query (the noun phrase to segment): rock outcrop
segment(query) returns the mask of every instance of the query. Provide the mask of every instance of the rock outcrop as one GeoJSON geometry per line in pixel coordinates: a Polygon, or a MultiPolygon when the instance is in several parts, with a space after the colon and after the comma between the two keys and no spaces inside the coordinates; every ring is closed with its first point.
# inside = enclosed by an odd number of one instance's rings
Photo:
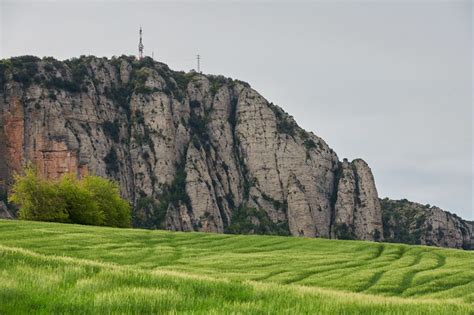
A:
{"type": "Polygon", "coordinates": [[[13,219],[14,217],[10,212],[7,207],[3,201],[0,201],[0,219],[13,219]]]}
{"type": "Polygon", "coordinates": [[[369,166],[363,160],[357,159],[349,163],[345,158],[340,167],[340,173],[338,181],[337,198],[335,205],[335,213],[334,236],[339,237],[367,240],[374,240],[378,241],[383,239],[383,232],[381,208],[373,176],[369,166]]]}
{"type": "Polygon", "coordinates": [[[217,76],[172,71],[166,65],[147,58],[139,61],[132,57],[107,58],[83,57],[62,62],[53,59],[24,56],[0,61],[0,179],[7,187],[11,184],[12,172],[17,171],[28,161],[33,162],[45,177],[56,178],[65,173],[92,174],[113,178],[120,184],[123,196],[131,201],[134,207],[134,226],[189,231],[266,233],[314,237],[326,237],[383,240],[382,216],[374,179],[368,165],[362,160],[340,162],[338,156],[321,138],[300,128],[291,116],[268,101],[244,82],[217,76]]]}
{"type": "Polygon", "coordinates": [[[444,247],[448,247],[470,249],[472,233],[470,224],[454,214],[452,214],[437,207],[428,205],[424,205],[406,200],[391,200],[387,198],[381,200],[383,219],[383,226],[385,241],[414,244],[431,245],[444,247]]]}

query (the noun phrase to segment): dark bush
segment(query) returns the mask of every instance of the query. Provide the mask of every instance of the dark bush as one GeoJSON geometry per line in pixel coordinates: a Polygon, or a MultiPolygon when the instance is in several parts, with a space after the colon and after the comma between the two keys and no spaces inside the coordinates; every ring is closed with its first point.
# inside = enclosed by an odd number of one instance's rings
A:
{"type": "Polygon", "coordinates": [[[133,94],[133,89],[131,85],[129,83],[129,85],[117,87],[114,86],[110,89],[106,89],[105,92],[105,96],[110,99],[116,104],[120,107],[123,108],[128,118],[129,116],[130,118],[130,99],[132,92],[133,94]]]}
{"type": "Polygon", "coordinates": [[[199,148],[202,144],[205,148],[209,148],[210,144],[210,137],[208,133],[208,129],[207,126],[209,118],[206,116],[203,117],[191,111],[191,114],[188,123],[190,129],[190,133],[194,139],[195,143],[195,146],[199,148]]]}
{"type": "Polygon", "coordinates": [[[294,123],[289,121],[285,119],[277,121],[277,126],[276,126],[279,133],[286,134],[293,136],[295,135],[295,131],[296,127],[294,123]]]}
{"type": "Polygon", "coordinates": [[[176,72],[172,72],[172,76],[174,79],[176,83],[178,88],[184,91],[186,90],[189,83],[191,81],[194,74],[190,73],[188,74],[184,72],[182,72],[174,71],[176,72]]]}
{"type": "Polygon", "coordinates": [[[104,161],[106,164],[106,168],[108,173],[110,174],[114,174],[118,172],[119,168],[119,163],[116,151],[114,147],[111,147],[111,148],[108,154],[104,157],[104,161]]]}
{"type": "Polygon", "coordinates": [[[11,62],[8,60],[0,60],[0,88],[4,89],[3,88],[4,84],[5,85],[7,78],[7,72],[11,67],[11,62]]]}
{"type": "Polygon", "coordinates": [[[313,149],[317,147],[315,142],[314,141],[310,139],[306,139],[304,142],[304,146],[305,146],[307,150],[309,150],[313,149]]]}
{"type": "Polygon", "coordinates": [[[146,68],[141,68],[138,70],[136,70],[132,72],[132,77],[130,81],[130,85],[133,87],[133,91],[136,93],[141,94],[150,94],[154,92],[155,91],[151,88],[146,86],[146,82],[150,74],[150,70],[146,68]]]}
{"type": "Polygon", "coordinates": [[[104,122],[103,124],[103,128],[105,135],[112,139],[115,142],[119,142],[120,136],[120,124],[118,120],[116,118],[113,122],[109,121],[104,122]]]}
{"type": "Polygon", "coordinates": [[[290,235],[289,227],[287,222],[281,222],[275,223],[269,218],[267,213],[263,210],[242,205],[233,211],[231,223],[226,229],[226,233],[235,234],[255,234],[278,235],[283,235],[285,236],[290,235]],[[258,224],[253,223],[252,219],[257,219],[258,224]]]}
{"type": "Polygon", "coordinates": [[[13,57],[10,59],[10,63],[12,66],[12,70],[13,74],[12,76],[13,80],[22,84],[27,88],[34,80],[34,78],[38,72],[38,66],[37,62],[41,60],[37,57],[31,56],[21,56],[19,57],[13,57]]]}
{"type": "Polygon", "coordinates": [[[352,225],[348,225],[344,223],[336,223],[334,226],[334,232],[336,236],[338,239],[349,240],[355,240],[356,238],[355,234],[354,233],[354,228],[352,225]]]}
{"type": "Polygon", "coordinates": [[[196,100],[194,100],[190,101],[190,107],[191,109],[198,108],[202,105],[201,104],[200,102],[196,100]]]}
{"type": "Polygon", "coordinates": [[[64,90],[71,93],[77,93],[81,92],[81,86],[75,82],[65,80],[61,78],[57,77],[53,77],[49,79],[44,83],[46,88],[51,89],[64,90]]]}
{"type": "Polygon", "coordinates": [[[133,225],[139,227],[157,229],[165,229],[165,219],[167,208],[166,206],[162,206],[158,201],[153,198],[149,197],[142,197],[137,200],[135,208],[135,212],[133,216],[133,225]]]}

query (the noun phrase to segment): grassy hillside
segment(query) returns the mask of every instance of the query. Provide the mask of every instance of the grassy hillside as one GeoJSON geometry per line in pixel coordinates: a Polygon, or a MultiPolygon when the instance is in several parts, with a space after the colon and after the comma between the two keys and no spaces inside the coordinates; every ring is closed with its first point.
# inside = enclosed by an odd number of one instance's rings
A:
{"type": "Polygon", "coordinates": [[[469,314],[473,313],[474,291],[473,252],[418,246],[286,237],[225,235],[107,228],[21,221],[0,221],[0,314],[37,313],[154,313],[158,312],[201,313],[301,313],[362,314],[377,313],[400,314],[469,314]]]}

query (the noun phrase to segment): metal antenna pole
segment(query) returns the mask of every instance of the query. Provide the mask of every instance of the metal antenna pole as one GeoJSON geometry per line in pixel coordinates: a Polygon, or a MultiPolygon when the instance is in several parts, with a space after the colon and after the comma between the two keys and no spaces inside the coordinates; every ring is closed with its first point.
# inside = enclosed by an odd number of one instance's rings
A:
{"type": "Polygon", "coordinates": [[[140,60],[143,59],[143,52],[144,46],[142,42],[142,28],[140,25],[139,36],[139,43],[138,47],[139,51],[139,58],[140,60]]]}
{"type": "Polygon", "coordinates": [[[200,56],[198,53],[197,58],[197,72],[200,73],[201,73],[200,66],[200,56]]]}

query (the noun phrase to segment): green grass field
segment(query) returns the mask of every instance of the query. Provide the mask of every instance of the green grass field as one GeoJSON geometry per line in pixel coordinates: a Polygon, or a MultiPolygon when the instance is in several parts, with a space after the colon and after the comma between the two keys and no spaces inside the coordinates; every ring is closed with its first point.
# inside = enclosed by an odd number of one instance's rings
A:
{"type": "Polygon", "coordinates": [[[0,220],[0,314],[40,313],[44,314],[59,313],[85,314],[94,313],[175,313],[217,314],[238,313],[268,314],[474,314],[474,252],[409,245],[285,237],[226,235],[108,228],[36,222],[0,220]]]}

